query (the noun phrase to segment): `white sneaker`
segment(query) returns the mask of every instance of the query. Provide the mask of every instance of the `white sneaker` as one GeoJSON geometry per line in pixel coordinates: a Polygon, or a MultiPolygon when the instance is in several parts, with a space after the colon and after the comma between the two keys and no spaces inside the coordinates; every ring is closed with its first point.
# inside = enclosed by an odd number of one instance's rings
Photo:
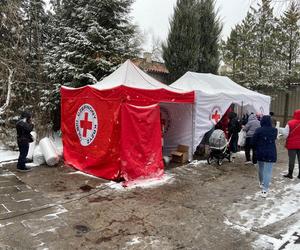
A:
{"type": "Polygon", "coordinates": [[[252,162],[250,161],[246,161],[245,164],[246,165],[252,164],[252,162]]]}
{"type": "Polygon", "coordinates": [[[262,191],[261,194],[262,197],[265,198],[267,197],[267,192],[266,191],[262,191]]]}

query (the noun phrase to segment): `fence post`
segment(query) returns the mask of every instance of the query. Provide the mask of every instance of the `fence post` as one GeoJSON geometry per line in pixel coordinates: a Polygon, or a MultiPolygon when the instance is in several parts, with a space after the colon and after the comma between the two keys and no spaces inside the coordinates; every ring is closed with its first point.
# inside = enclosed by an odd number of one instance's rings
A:
{"type": "Polygon", "coordinates": [[[290,95],[289,90],[288,90],[285,95],[285,100],[284,113],[283,126],[285,126],[288,120],[289,110],[290,95]]]}

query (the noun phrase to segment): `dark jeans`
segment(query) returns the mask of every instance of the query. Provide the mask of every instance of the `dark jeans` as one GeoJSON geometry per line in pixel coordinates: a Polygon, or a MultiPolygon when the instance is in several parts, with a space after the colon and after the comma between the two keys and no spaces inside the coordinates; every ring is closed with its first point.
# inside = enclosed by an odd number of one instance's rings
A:
{"type": "Polygon", "coordinates": [[[230,152],[235,153],[238,151],[238,147],[237,142],[238,144],[238,134],[235,134],[231,135],[229,135],[229,139],[230,137],[231,136],[230,147],[230,152]]]}
{"type": "Polygon", "coordinates": [[[251,161],[250,152],[251,149],[252,151],[252,160],[253,164],[256,164],[257,162],[256,156],[256,152],[253,146],[252,145],[252,137],[247,137],[245,143],[245,151],[246,161],[251,161]]]}
{"type": "Polygon", "coordinates": [[[19,169],[25,169],[26,158],[29,150],[29,144],[27,143],[18,143],[18,145],[20,153],[18,160],[17,167],[19,169]]]}
{"type": "Polygon", "coordinates": [[[298,159],[299,172],[298,176],[300,176],[300,149],[290,149],[292,150],[288,150],[289,162],[289,174],[292,175],[293,175],[293,172],[295,163],[296,155],[298,159]]]}

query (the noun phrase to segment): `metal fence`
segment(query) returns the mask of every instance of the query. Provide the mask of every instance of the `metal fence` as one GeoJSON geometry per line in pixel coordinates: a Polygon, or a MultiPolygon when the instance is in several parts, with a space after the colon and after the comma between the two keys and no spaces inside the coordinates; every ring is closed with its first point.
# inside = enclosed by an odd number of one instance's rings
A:
{"type": "MultiPolygon", "coordinates": [[[[286,99],[287,97],[286,92],[282,91],[278,91],[266,90],[261,92],[271,96],[272,98],[270,111],[273,111],[278,122],[279,121],[280,121],[280,125],[281,127],[285,126],[285,113],[286,99]]],[[[300,109],[300,86],[294,86],[289,89],[289,90],[288,111],[287,121],[288,120],[290,120],[293,116],[293,114],[296,109],[300,109]]]]}

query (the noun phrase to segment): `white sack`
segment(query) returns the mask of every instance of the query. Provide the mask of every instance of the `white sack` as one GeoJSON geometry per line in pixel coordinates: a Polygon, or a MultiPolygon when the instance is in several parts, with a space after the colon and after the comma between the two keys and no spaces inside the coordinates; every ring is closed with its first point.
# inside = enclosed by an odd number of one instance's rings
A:
{"type": "Polygon", "coordinates": [[[59,161],[59,157],[53,145],[48,137],[46,137],[42,139],[39,144],[40,146],[40,148],[44,156],[45,160],[47,164],[47,165],[52,166],[56,165],[59,161]]]}
{"type": "Polygon", "coordinates": [[[36,144],[36,140],[37,136],[36,132],[32,131],[31,134],[33,138],[33,143],[32,141],[29,145],[29,150],[26,158],[30,160],[34,159],[33,158],[34,148],[35,150],[36,144]]]}
{"type": "Polygon", "coordinates": [[[33,157],[33,163],[37,165],[41,165],[45,163],[45,159],[42,152],[41,153],[40,147],[41,146],[37,145],[34,150],[33,157]]]}
{"type": "Polygon", "coordinates": [[[60,137],[56,138],[58,137],[54,138],[55,141],[50,140],[51,143],[56,152],[59,157],[62,157],[63,153],[63,148],[61,139],[60,137]]]}
{"type": "Polygon", "coordinates": [[[246,138],[246,131],[242,130],[238,133],[238,146],[242,146],[241,147],[245,146],[246,138]]]}

